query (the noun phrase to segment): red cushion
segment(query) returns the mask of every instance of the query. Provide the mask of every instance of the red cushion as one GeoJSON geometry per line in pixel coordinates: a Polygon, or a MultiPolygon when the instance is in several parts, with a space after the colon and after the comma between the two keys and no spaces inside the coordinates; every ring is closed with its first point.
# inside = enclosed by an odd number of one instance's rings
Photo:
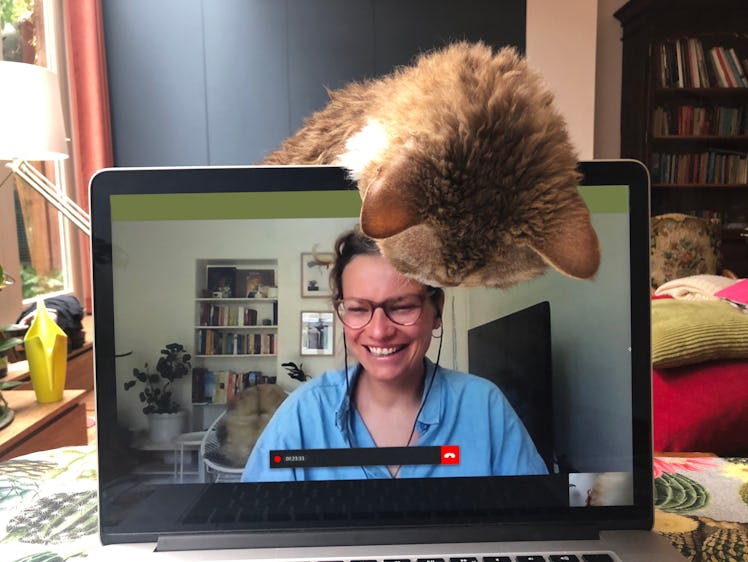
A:
{"type": "Polygon", "coordinates": [[[654,441],[654,450],[658,452],[711,452],[721,456],[739,456],[748,453],[748,361],[716,361],[668,369],[653,369],[654,441]]]}

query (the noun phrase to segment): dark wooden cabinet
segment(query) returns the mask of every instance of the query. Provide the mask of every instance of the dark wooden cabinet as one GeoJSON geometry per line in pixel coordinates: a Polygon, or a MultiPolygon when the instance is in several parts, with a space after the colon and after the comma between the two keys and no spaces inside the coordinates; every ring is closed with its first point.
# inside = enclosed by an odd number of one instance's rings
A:
{"type": "Polygon", "coordinates": [[[739,73],[748,74],[748,2],[744,0],[631,0],[614,13],[623,29],[623,53],[621,119],[621,156],[639,159],[646,164],[652,177],[652,215],[678,211],[705,217],[721,224],[723,265],[743,277],[748,277],[748,97],[748,84],[739,73]],[[728,66],[729,76],[724,73],[733,52],[740,66],[728,66]],[[730,85],[732,75],[736,75],[737,85],[730,85]]]}

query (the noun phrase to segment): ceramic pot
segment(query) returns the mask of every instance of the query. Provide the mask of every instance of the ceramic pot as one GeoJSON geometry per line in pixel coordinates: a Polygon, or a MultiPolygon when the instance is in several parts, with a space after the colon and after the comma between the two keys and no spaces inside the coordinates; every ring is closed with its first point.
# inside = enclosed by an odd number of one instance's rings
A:
{"type": "Polygon", "coordinates": [[[173,441],[175,437],[184,432],[186,416],[186,412],[183,410],[175,413],[155,413],[147,414],[148,421],[149,441],[156,443],[167,443],[173,441]]]}

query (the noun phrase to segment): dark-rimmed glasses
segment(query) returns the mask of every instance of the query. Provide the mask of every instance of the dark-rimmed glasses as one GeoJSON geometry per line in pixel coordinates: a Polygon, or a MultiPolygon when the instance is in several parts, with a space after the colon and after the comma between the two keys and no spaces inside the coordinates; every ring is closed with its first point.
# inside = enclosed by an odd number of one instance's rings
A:
{"type": "Polygon", "coordinates": [[[335,300],[335,311],[343,324],[352,329],[360,329],[368,325],[373,317],[374,312],[377,308],[381,308],[388,319],[399,326],[409,326],[415,324],[419,319],[423,311],[423,306],[430,293],[406,295],[393,298],[380,303],[376,303],[365,299],[347,298],[335,300]]]}

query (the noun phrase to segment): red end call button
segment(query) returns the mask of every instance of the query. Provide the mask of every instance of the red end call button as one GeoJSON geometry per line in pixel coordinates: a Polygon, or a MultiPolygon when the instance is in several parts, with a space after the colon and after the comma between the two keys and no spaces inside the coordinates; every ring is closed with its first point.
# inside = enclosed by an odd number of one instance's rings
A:
{"type": "Polygon", "coordinates": [[[451,446],[441,446],[441,464],[460,464],[460,455],[459,446],[453,445],[451,446]]]}

